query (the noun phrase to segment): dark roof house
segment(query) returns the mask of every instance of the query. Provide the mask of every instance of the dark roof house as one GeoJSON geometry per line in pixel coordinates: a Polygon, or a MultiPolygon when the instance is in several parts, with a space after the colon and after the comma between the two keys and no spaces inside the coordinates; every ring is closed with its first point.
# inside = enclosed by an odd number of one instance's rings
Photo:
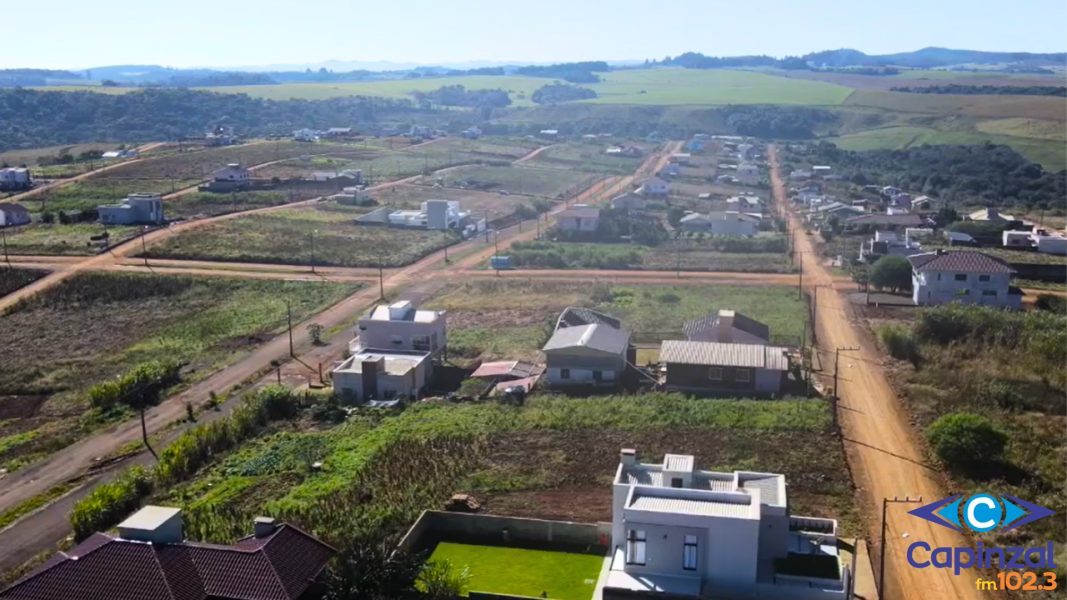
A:
{"type": "Polygon", "coordinates": [[[940,251],[929,253],[917,254],[907,258],[916,272],[933,271],[967,273],[1012,273],[1013,271],[1004,260],[976,251],[961,251],[947,252],[940,251]]]}
{"type": "Polygon", "coordinates": [[[770,338],[770,334],[768,326],[741,313],[731,310],[719,310],[718,313],[708,315],[687,321],[683,325],[683,331],[688,341],[695,341],[730,343],[767,344],[770,338]]]}
{"type": "Polygon", "coordinates": [[[622,327],[621,321],[614,317],[593,309],[582,307],[567,307],[561,313],[557,320],[555,329],[593,324],[605,324],[617,329],[622,327]]]}
{"type": "Polygon", "coordinates": [[[149,505],[119,525],[119,537],[98,532],[70,550],[58,553],[28,575],[0,593],[1,600],[297,600],[305,595],[335,552],[333,548],[290,524],[275,524],[273,519],[257,518],[253,534],[229,546],[183,541],[179,510],[149,505]]]}

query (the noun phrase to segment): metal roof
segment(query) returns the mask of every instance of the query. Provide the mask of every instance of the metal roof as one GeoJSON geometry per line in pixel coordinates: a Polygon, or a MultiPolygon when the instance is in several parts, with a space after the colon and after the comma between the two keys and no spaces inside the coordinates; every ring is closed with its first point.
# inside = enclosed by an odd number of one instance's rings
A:
{"type": "Polygon", "coordinates": [[[663,467],[664,471],[681,472],[692,472],[694,468],[694,457],[691,455],[669,454],[665,454],[664,458],[663,467]]]}
{"type": "Polygon", "coordinates": [[[557,218],[571,217],[574,218],[598,218],[600,214],[600,209],[596,207],[579,206],[570,208],[559,213],[557,218]]]}
{"type": "Polygon", "coordinates": [[[660,360],[664,363],[717,366],[761,368],[771,370],[786,371],[789,367],[786,348],[751,344],[739,344],[712,342],[665,340],[661,345],[660,360]]]}
{"type": "Polygon", "coordinates": [[[568,348],[579,348],[584,347],[610,354],[624,354],[629,344],[629,333],[603,324],[586,325],[558,328],[542,349],[542,351],[550,351],[568,348]]]}
{"type": "Polygon", "coordinates": [[[777,474],[738,474],[739,482],[739,488],[747,490],[757,489],[760,490],[760,500],[761,504],[777,506],[782,505],[782,500],[779,492],[783,484],[784,476],[777,474]]]}
{"type": "Polygon", "coordinates": [[[750,499],[748,503],[735,503],[715,500],[710,498],[688,498],[662,497],[642,494],[635,492],[633,499],[628,507],[630,509],[702,516],[728,517],[741,518],[758,516],[758,509],[755,511],[750,499]]]}
{"type": "Polygon", "coordinates": [[[917,272],[933,271],[992,273],[1012,273],[1013,271],[1003,260],[975,251],[957,251],[953,252],[937,252],[914,255],[907,258],[917,272]]]}

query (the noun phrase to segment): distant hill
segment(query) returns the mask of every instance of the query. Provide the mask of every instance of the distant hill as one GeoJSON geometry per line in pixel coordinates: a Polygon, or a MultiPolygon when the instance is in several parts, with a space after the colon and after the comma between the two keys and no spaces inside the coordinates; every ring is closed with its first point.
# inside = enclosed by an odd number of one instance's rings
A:
{"type": "Polygon", "coordinates": [[[928,47],[916,51],[881,55],[869,55],[854,49],[845,49],[831,50],[808,54],[800,58],[815,66],[836,67],[869,66],[894,66],[916,68],[932,68],[962,65],[1012,65],[1022,67],[1049,67],[1062,66],[1067,60],[1067,53],[996,52],[928,47]]]}

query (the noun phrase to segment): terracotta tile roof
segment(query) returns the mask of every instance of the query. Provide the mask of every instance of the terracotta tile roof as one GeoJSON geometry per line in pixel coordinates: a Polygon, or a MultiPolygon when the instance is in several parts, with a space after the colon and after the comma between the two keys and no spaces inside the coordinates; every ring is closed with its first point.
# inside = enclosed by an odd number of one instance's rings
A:
{"type": "Polygon", "coordinates": [[[204,600],[209,599],[256,600],[294,600],[304,593],[334,553],[334,549],[291,525],[280,524],[273,534],[259,538],[246,538],[231,546],[192,543],[158,544],[127,540],[97,533],[67,553],[60,553],[33,572],[0,594],[2,600],[204,600]]]}
{"type": "Polygon", "coordinates": [[[974,251],[957,251],[940,253],[934,252],[915,255],[907,258],[916,272],[930,271],[993,273],[1013,273],[1012,269],[1001,259],[974,251]]]}

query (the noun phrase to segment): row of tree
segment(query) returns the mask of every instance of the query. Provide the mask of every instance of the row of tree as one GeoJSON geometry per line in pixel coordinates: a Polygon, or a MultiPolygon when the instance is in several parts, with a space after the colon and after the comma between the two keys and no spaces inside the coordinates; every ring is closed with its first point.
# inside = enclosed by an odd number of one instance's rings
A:
{"type": "Polygon", "coordinates": [[[1067,87],[1061,86],[1015,86],[947,84],[945,85],[923,86],[905,86],[891,87],[892,91],[911,93],[932,94],[981,95],[1030,95],[1067,97],[1067,87]]]}

